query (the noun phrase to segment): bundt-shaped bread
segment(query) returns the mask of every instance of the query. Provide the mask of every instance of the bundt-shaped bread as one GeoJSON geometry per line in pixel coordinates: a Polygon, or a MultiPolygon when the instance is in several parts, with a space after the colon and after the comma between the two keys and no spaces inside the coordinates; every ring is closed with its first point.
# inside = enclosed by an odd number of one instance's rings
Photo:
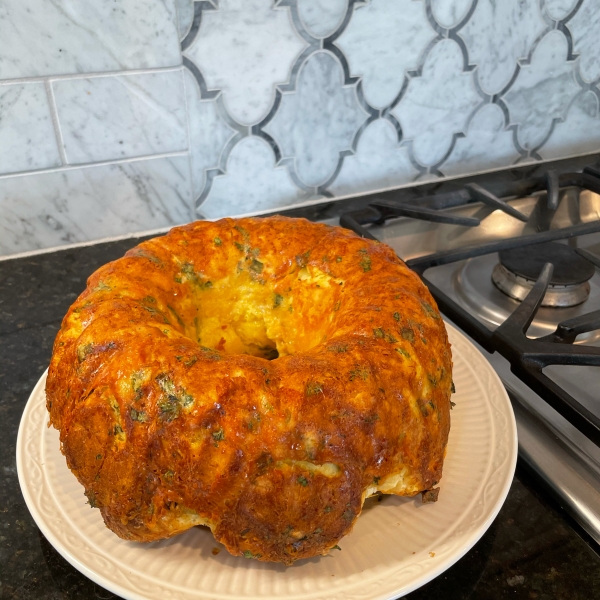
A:
{"type": "Polygon", "coordinates": [[[56,339],[46,387],[50,422],[60,431],[61,445],[69,466],[84,487],[90,504],[99,508],[108,527],[125,540],[150,541],[169,537],[196,525],[207,525],[232,554],[289,564],[298,559],[327,553],[352,527],[366,498],[378,492],[410,496],[432,488],[440,479],[448,435],[452,362],[446,331],[431,295],[422,283],[386,245],[361,238],[344,229],[296,219],[273,217],[193,223],[136,246],[120,259],[101,268],[89,278],[87,288],[70,308],[56,339]]]}

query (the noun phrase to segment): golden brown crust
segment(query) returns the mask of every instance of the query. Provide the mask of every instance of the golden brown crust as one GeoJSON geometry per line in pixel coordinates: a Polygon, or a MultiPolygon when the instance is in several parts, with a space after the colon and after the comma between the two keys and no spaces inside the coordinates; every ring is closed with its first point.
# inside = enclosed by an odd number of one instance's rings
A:
{"type": "Polygon", "coordinates": [[[388,246],[360,238],[348,231],[297,219],[276,217],[193,223],[142,244],[92,274],[86,290],[71,307],[56,339],[47,384],[47,403],[52,424],[60,431],[62,450],[93,506],[99,506],[107,526],[124,539],[150,541],[174,535],[196,524],[207,524],[231,553],[287,563],[326,552],[350,531],[366,496],[378,491],[410,496],[433,487],[440,479],[450,423],[451,356],[445,328],[430,293],[388,246]]]}

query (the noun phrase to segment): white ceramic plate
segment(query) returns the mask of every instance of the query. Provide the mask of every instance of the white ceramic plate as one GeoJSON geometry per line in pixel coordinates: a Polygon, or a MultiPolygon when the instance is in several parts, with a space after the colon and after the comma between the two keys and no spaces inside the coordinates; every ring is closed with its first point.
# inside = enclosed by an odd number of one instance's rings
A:
{"type": "Polygon", "coordinates": [[[56,549],[83,574],[109,590],[127,599],[235,599],[340,600],[397,598],[430,581],[461,558],[481,537],[498,513],[511,485],[517,454],[516,426],[510,402],[500,380],[481,353],[459,331],[447,325],[453,349],[455,393],[450,437],[438,503],[422,505],[420,500],[387,496],[380,502],[368,501],[351,534],[340,542],[341,551],[332,551],[330,556],[301,561],[289,567],[230,556],[206,528],[197,527],[169,540],[147,544],[122,541],[104,526],[99,510],[90,509],[79,483],[68,469],[60,450],[57,430],[46,428],[45,373],[36,386],[23,413],[17,443],[17,465],[20,484],[27,504],[39,528],[56,549]]]}

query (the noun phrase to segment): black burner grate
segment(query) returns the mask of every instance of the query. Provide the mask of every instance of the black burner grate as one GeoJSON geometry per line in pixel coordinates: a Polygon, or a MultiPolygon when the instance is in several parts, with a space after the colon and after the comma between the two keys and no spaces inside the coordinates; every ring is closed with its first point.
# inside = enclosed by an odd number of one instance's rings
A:
{"type": "MultiPolygon", "coordinates": [[[[492,332],[430,281],[425,274],[429,268],[505,250],[575,237],[600,231],[600,220],[559,229],[542,231],[533,234],[436,253],[406,261],[407,265],[418,273],[434,297],[441,311],[490,353],[498,352],[509,361],[513,372],[551,406],[600,448],[600,419],[542,372],[545,367],[552,365],[600,366],[600,348],[573,344],[577,335],[600,329],[600,310],[560,323],[553,334],[537,339],[528,338],[526,333],[536,315],[553,275],[554,266],[549,262],[544,265],[530,293],[506,321],[492,332]]],[[[434,196],[426,199],[427,207],[394,203],[375,199],[368,208],[342,215],[339,223],[364,237],[376,239],[364,226],[371,224],[383,224],[387,219],[404,216],[425,220],[468,226],[479,226],[479,219],[456,217],[443,212],[444,208],[481,201],[523,221],[524,215],[480,186],[468,185],[464,189],[440,199],[434,196]]],[[[530,191],[547,191],[547,209],[554,212],[559,206],[560,187],[577,187],[600,194],[600,172],[587,167],[583,173],[568,173],[559,175],[550,170],[546,177],[531,184],[530,191]]],[[[593,265],[600,268],[600,260],[584,250],[577,249],[578,255],[587,261],[588,269],[593,265]]]]}

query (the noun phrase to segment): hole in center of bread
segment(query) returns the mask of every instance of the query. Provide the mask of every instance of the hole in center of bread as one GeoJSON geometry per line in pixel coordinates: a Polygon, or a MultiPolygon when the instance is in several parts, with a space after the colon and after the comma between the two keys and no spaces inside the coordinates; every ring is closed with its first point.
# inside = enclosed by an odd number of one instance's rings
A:
{"type": "Polygon", "coordinates": [[[195,280],[186,279],[184,269],[182,279],[189,284],[189,292],[180,297],[171,312],[188,337],[205,347],[213,349],[225,354],[247,354],[270,360],[283,356],[304,352],[321,343],[327,338],[328,327],[340,306],[344,283],[315,268],[293,266],[288,274],[274,280],[263,275],[266,267],[259,278],[251,269],[235,270],[222,277],[209,279],[205,274],[196,275],[195,280]]]}

